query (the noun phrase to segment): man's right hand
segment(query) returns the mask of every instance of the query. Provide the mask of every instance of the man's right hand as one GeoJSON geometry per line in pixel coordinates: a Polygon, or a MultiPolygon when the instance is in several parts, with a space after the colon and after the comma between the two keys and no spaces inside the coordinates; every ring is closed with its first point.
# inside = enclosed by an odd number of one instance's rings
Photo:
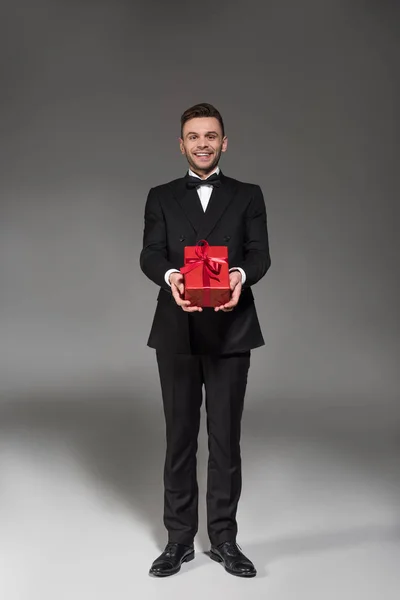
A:
{"type": "Polygon", "coordinates": [[[194,306],[190,306],[190,300],[184,300],[184,277],[182,273],[172,272],[169,277],[169,280],[171,287],[172,294],[178,306],[180,306],[185,312],[189,312],[202,311],[202,307],[194,306]]]}

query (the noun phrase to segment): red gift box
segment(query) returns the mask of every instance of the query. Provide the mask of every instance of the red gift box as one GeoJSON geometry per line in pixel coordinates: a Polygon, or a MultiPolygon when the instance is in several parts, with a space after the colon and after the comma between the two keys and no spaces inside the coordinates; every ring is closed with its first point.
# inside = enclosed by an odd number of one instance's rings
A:
{"type": "Polygon", "coordinates": [[[204,307],[215,307],[227,303],[231,297],[228,260],[228,250],[227,246],[210,246],[206,240],[200,240],[196,246],[186,246],[184,249],[184,266],[179,270],[184,274],[185,286],[185,291],[184,300],[190,300],[192,306],[193,305],[204,307]]]}

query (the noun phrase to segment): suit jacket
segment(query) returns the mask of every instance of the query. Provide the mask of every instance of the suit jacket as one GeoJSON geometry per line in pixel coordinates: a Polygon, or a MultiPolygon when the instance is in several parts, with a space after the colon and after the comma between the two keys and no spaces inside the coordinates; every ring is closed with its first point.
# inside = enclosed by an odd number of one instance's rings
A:
{"type": "Polygon", "coordinates": [[[160,288],[157,299],[157,305],[147,345],[157,350],[183,354],[228,354],[247,351],[265,344],[258,319],[251,287],[263,277],[271,265],[267,227],[266,209],[262,191],[258,185],[244,183],[226,176],[220,172],[221,186],[213,189],[206,211],[202,208],[196,189],[186,189],[186,176],[151,189],[146,200],[143,245],[140,257],[140,266],[145,275],[160,288]],[[230,267],[242,267],[247,275],[238,304],[231,312],[216,311],[212,308],[203,308],[202,312],[187,313],[177,305],[164,278],[166,271],[172,268],[179,269],[184,263],[184,245],[194,246],[201,239],[206,239],[210,245],[226,245],[228,249],[228,262],[230,267]]]}

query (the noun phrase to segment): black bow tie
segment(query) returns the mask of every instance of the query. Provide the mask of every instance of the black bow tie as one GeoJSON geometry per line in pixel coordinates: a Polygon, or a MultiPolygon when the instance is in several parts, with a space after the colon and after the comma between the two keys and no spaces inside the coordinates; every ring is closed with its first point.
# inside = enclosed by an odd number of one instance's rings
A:
{"type": "Polygon", "coordinates": [[[205,179],[201,179],[196,177],[190,176],[187,177],[187,181],[186,184],[187,188],[191,189],[204,185],[210,185],[215,187],[219,187],[221,182],[219,176],[216,174],[212,174],[209,178],[205,179]]]}

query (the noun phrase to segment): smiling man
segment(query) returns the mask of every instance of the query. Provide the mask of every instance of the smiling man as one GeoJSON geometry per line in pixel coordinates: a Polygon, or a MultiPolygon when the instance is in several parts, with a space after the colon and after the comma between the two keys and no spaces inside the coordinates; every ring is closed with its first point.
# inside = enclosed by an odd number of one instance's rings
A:
{"type": "Polygon", "coordinates": [[[253,563],[243,554],[236,541],[238,530],[236,516],[242,483],[241,472],[240,432],[251,350],[264,344],[251,288],[264,276],[271,264],[269,249],[265,203],[259,186],[242,182],[224,175],[219,168],[220,155],[227,150],[228,143],[221,114],[211,104],[198,104],[185,111],[181,118],[180,150],[190,166],[186,176],[151,189],[146,202],[143,243],[140,264],[144,274],[160,288],[148,345],[156,350],[166,426],[166,453],[164,471],[164,523],[168,533],[168,542],[163,552],[152,564],[150,574],[161,577],[177,573],[183,563],[194,559],[194,540],[198,527],[198,487],[196,473],[197,441],[200,423],[200,412],[204,385],[209,453],[207,487],[207,528],[211,544],[210,557],[223,565],[228,573],[243,577],[252,577],[257,574],[253,563]],[[178,270],[184,264],[183,246],[194,246],[200,239],[206,239],[210,245],[228,246],[231,298],[225,305],[213,309],[194,306],[184,299],[184,277],[178,270]]]}
{"type": "Polygon", "coordinates": [[[180,145],[181,152],[185,155],[193,172],[204,178],[208,177],[216,169],[222,153],[226,151],[228,142],[227,138],[224,134],[221,124],[216,117],[201,117],[192,119],[182,126],[180,145]]]}

